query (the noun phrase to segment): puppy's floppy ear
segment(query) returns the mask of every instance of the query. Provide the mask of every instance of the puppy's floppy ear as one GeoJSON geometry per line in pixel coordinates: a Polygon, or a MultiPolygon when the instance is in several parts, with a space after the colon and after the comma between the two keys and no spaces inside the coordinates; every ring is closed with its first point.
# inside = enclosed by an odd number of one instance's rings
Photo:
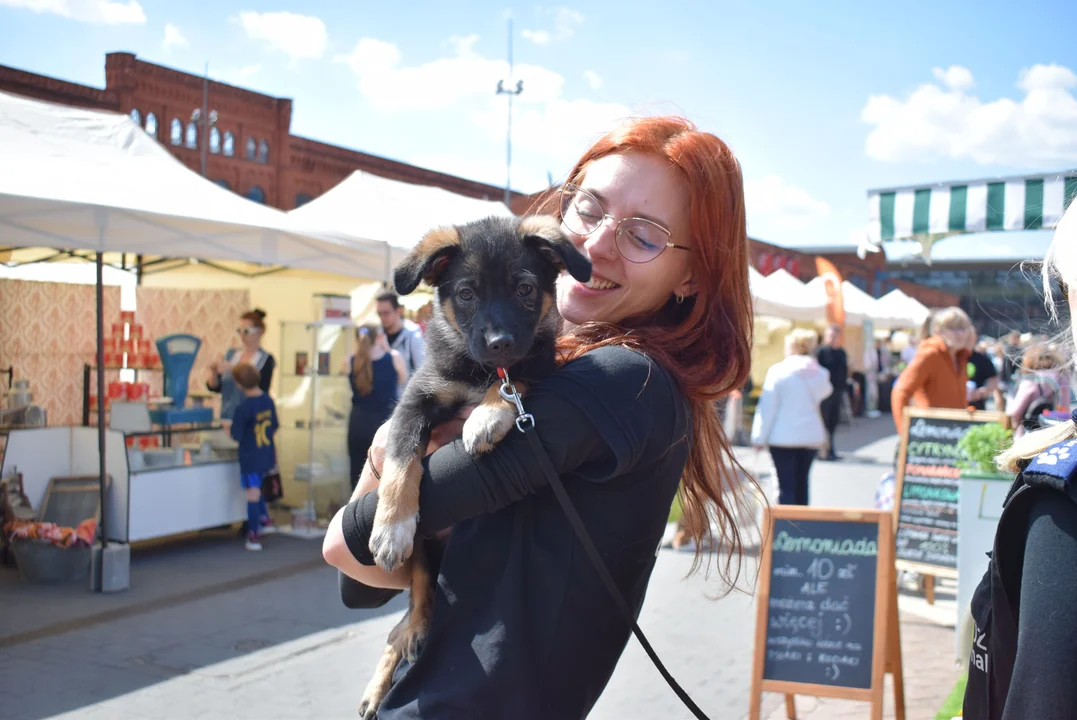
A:
{"type": "Polygon", "coordinates": [[[406,295],[414,291],[422,280],[431,285],[435,284],[440,273],[460,248],[460,235],[456,227],[439,227],[428,232],[394,271],[394,286],[397,293],[406,295]]]}
{"type": "Polygon", "coordinates": [[[518,232],[520,238],[526,242],[532,242],[558,268],[567,270],[572,277],[581,282],[587,282],[591,276],[592,267],[587,257],[577,249],[560,228],[560,224],[554,217],[547,215],[533,215],[522,219],[518,232]]]}

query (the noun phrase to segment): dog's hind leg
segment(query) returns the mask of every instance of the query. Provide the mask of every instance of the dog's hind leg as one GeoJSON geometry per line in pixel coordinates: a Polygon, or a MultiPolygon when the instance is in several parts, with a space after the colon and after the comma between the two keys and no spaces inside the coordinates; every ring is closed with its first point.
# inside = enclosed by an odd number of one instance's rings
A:
{"type": "Polygon", "coordinates": [[[362,720],[372,720],[376,718],[378,709],[382,701],[390,690],[394,673],[403,655],[400,644],[400,636],[402,628],[406,627],[409,621],[410,611],[400,621],[390,633],[387,643],[373,675],[365,690],[358,708],[358,712],[362,720]]]}
{"type": "Polygon", "coordinates": [[[409,610],[405,618],[406,622],[394,630],[399,639],[398,646],[409,663],[413,663],[417,657],[420,649],[429,629],[430,618],[433,603],[435,578],[428,563],[424,544],[420,541],[415,547],[411,560],[411,582],[409,610]]]}

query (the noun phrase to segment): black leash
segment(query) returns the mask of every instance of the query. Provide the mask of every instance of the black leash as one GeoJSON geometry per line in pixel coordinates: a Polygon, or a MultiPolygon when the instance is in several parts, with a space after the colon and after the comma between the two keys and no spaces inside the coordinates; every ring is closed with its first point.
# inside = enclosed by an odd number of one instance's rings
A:
{"type": "Polygon", "coordinates": [[[527,437],[534,453],[547,477],[553,491],[583,547],[623,617],[651,660],[673,691],[698,720],[710,720],[672,676],[661,661],[638,625],[626,601],[620,592],[562,484],[560,479],[538,437],[533,416],[525,412],[519,395],[504,369],[499,367],[498,374],[502,378],[501,393],[502,397],[515,404],[518,415],[516,421],[517,429],[527,437]]]}

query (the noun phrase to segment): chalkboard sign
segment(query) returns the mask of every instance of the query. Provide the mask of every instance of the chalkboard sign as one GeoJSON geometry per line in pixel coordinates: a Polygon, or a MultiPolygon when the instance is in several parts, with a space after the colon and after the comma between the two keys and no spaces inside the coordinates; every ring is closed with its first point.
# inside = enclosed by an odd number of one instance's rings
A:
{"type": "MultiPolygon", "coordinates": [[[[757,623],[750,718],[758,718],[760,693],[766,690],[785,693],[790,708],[795,694],[835,697],[870,701],[882,708],[883,675],[895,652],[900,653],[896,622],[896,598],[894,582],[892,517],[885,511],[826,509],[795,506],[775,506],[767,511],[757,611],[757,623]]],[[[900,668],[900,659],[892,666],[900,668]]]]}
{"type": "MultiPolygon", "coordinates": [[[[56,477],[50,479],[39,515],[39,521],[54,523],[62,527],[76,527],[80,523],[91,518],[98,519],[100,511],[100,489],[98,476],[86,476],[56,477]]],[[[111,483],[111,476],[106,476],[106,487],[111,483]]]]}
{"type": "Polygon", "coordinates": [[[968,430],[980,424],[1007,421],[1002,413],[907,408],[905,414],[898,463],[895,491],[895,518],[896,558],[902,566],[939,576],[956,578],[958,543],[959,468],[957,463],[963,456],[957,444],[968,430]]]}

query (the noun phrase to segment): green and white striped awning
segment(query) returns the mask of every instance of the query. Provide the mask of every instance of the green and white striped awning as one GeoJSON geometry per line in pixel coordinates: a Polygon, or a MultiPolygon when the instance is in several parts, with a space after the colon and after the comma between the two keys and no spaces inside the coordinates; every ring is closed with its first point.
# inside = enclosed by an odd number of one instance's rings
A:
{"type": "Polygon", "coordinates": [[[916,186],[868,191],[869,207],[868,242],[875,246],[885,241],[918,240],[924,237],[971,232],[1046,229],[1056,226],[1064,210],[1077,194],[1077,169],[1053,174],[937,184],[928,187],[916,186]]]}

